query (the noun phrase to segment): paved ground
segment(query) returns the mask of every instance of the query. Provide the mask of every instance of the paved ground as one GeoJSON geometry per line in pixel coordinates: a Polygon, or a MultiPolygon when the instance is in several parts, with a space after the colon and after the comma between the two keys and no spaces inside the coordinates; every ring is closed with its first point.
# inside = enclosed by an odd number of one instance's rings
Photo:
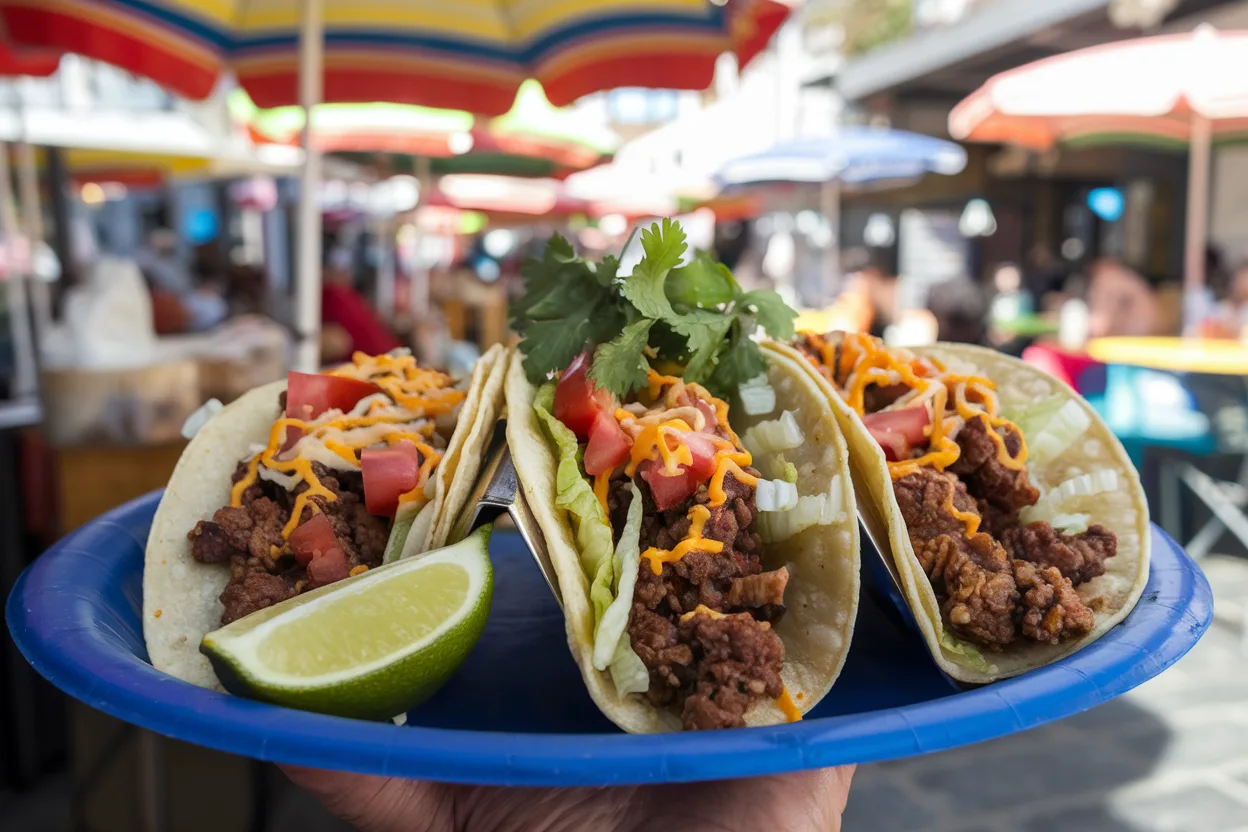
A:
{"type": "MultiPolygon", "coordinates": [[[[1248,559],[1212,557],[1203,563],[1216,595],[1217,618],[1211,630],[1191,654],[1160,677],[1119,700],[1070,719],[1003,740],[913,760],[860,767],[845,820],[845,832],[989,832],[994,829],[1037,832],[1248,832],[1248,641],[1243,635],[1248,616],[1248,559]]],[[[0,832],[61,832],[68,829],[66,782],[53,781],[39,793],[16,798],[0,794],[0,832]]],[[[277,792],[266,832],[349,832],[348,828],[277,777],[277,792]]]]}
{"type": "Polygon", "coordinates": [[[1009,738],[924,758],[862,767],[856,777],[845,821],[846,832],[986,832],[993,830],[1084,832],[1219,832],[1248,829],[1248,648],[1242,634],[1248,603],[1248,560],[1212,557],[1202,564],[1215,590],[1217,617],[1210,631],[1187,657],[1161,676],[1120,699],[1067,720],[1009,738]]]}

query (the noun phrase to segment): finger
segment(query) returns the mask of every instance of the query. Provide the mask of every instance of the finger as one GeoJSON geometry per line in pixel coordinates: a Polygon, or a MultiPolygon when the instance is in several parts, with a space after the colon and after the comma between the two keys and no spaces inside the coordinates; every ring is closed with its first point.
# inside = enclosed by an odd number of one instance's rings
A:
{"type": "Polygon", "coordinates": [[[442,785],[425,782],[284,765],[279,766],[294,783],[317,797],[329,811],[364,832],[450,832],[453,827],[453,805],[448,791],[442,785]]]}

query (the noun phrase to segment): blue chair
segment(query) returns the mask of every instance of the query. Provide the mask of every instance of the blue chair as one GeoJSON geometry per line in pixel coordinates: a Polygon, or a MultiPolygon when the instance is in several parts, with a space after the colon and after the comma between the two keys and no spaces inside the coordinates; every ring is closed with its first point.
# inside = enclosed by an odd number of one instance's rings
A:
{"type": "Polygon", "coordinates": [[[1104,393],[1097,395],[1094,379],[1080,385],[1091,392],[1087,397],[1121,441],[1138,469],[1148,449],[1166,450],[1159,467],[1159,520],[1164,529],[1182,543],[1181,484],[1186,485],[1213,515],[1184,546],[1193,558],[1202,558],[1226,530],[1232,533],[1248,548],[1248,520],[1242,512],[1248,507],[1248,393],[1243,376],[1183,374],[1113,363],[1104,367],[1104,393]],[[1237,481],[1217,480],[1200,468],[1194,460],[1227,453],[1242,458],[1237,481]]]}

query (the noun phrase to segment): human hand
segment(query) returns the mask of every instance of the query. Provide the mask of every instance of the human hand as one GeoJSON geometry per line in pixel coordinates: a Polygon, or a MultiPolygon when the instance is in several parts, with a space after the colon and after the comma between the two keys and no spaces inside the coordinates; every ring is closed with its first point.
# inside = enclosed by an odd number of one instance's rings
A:
{"type": "Polygon", "coordinates": [[[592,829],[596,832],[658,832],[667,830],[733,832],[766,828],[780,832],[839,832],[854,766],[748,779],[702,783],[600,788],[515,788],[456,785],[283,766],[286,776],[321,800],[329,810],[364,832],[573,832],[592,829]]]}

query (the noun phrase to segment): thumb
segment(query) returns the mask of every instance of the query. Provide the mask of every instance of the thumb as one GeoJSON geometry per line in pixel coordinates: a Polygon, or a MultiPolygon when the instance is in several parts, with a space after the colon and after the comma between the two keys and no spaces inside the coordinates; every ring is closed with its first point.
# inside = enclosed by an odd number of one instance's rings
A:
{"type": "Polygon", "coordinates": [[[282,770],[290,780],[319,799],[330,812],[364,832],[441,832],[453,829],[453,802],[450,794],[444,787],[426,782],[387,777],[339,772],[281,764],[282,770]]]}

